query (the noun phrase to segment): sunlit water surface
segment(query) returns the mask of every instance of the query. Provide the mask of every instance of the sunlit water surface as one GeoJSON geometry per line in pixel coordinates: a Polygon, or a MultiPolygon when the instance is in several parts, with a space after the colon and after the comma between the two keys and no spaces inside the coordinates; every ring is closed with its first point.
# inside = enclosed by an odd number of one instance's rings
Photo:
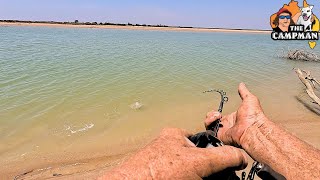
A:
{"type": "MultiPolygon", "coordinates": [[[[144,144],[144,140],[148,140],[156,134],[164,127],[181,127],[195,132],[201,130],[206,112],[219,106],[219,96],[215,94],[202,94],[203,91],[212,88],[223,89],[228,93],[229,101],[225,106],[224,113],[235,111],[240,102],[237,92],[237,86],[242,81],[259,97],[266,112],[274,121],[285,124],[316,121],[319,117],[311,112],[299,99],[309,102],[303,90],[303,86],[292,70],[295,66],[312,71],[313,75],[320,78],[320,63],[298,62],[277,58],[282,49],[307,48],[307,42],[276,42],[271,39],[269,34],[212,33],[120,30],[32,27],[0,27],[0,158],[8,164],[26,158],[39,157],[43,154],[62,154],[66,152],[84,152],[88,149],[105,149],[111,154],[117,154],[135,144],[144,144]],[[139,109],[132,109],[131,105],[137,102],[143,106],[139,109]]],[[[319,140],[317,135],[311,142],[319,140]]],[[[319,54],[319,46],[314,51],[319,54]]]]}

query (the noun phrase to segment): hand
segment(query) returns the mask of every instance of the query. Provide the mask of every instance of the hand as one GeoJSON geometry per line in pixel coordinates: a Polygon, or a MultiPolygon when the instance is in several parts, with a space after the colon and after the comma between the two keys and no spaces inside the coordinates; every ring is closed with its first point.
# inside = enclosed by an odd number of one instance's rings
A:
{"type": "MultiPolygon", "coordinates": [[[[244,83],[240,83],[238,91],[242,101],[241,105],[237,111],[223,117],[222,117],[221,121],[222,127],[219,128],[218,134],[218,138],[226,144],[237,146],[241,147],[243,135],[248,128],[254,125],[261,126],[264,122],[268,120],[264,114],[259,101],[257,97],[252,94],[246,87],[244,83]]],[[[217,112],[212,111],[207,114],[207,118],[205,121],[205,127],[209,126],[214,120],[221,118],[221,114],[217,112]]]]}
{"type": "Polygon", "coordinates": [[[204,149],[197,148],[187,137],[192,135],[180,129],[164,129],[159,137],[127,161],[121,166],[111,171],[102,178],[109,179],[163,179],[199,179],[213,174],[229,168],[238,169],[244,169],[248,163],[245,154],[241,150],[234,147],[228,146],[204,149]]]}

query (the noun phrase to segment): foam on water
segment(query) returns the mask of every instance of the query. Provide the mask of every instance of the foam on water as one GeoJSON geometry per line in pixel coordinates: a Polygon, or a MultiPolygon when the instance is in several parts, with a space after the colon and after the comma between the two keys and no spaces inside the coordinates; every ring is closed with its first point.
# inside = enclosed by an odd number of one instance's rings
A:
{"type": "Polygon", "coordinates": [[[130,108],[134,110],[138,110],[142,108],[144,105],[143,104],[139,102],[136,102],[132,104],[131,103],[130,108]]]}
{"type": "MultiPolygon", "coordinates": [[[[74,129],[77,127],[66,126],[66,129],[65,130],[70,132],[72,134],[78,133],[81,132],[87,131],[95,126],[93,125],[95,124],[91,123],[89,124],[85,124],[84,127],[78,129],[74,129]]],[[[68,134],[68,136],[70,136],[72,135],[68,134]]]]}

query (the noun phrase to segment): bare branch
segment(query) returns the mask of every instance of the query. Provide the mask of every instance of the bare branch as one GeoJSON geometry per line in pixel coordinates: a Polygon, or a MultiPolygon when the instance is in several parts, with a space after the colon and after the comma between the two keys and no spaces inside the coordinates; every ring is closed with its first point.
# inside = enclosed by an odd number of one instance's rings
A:
{"type": "Polygon", "coordinates": [[[320,62],[320,57],[319,59],[318,55],[313,52],[312,52],[305,50],[292,50],[288,49],[287,53],[283,52],[283,53],[280,57],[292,60],[309,61],[311,61],[320,62]]]}
{"type": "Polygon", "coordinates": [[[315,94],[313,84],[314,79],[311,75],[311,72],[309,71],[300,70],[299,68],[296,68],[294,69],[296,73],[301,81],[305,86],[306,87],[306,91],[309,96],[316,104],[320,105],[320,98],[315,94]],[[304,72],[305,74],[302,73],[304,72]]]}

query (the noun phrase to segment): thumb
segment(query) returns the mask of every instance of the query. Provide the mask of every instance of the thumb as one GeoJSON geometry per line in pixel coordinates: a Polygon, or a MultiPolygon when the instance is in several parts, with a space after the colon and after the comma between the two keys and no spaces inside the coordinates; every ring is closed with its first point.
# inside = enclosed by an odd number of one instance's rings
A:
{"type": "Polygon", "coordinates": [[[247,98],[252,95],[250,91],[249,91],[244,83],[240,83],[238,88],[238,92],[242,100],[246,99],[247,98]]]}
{"type": "Polygon", "coordinates": [[[205,123],[206,130],[210,125],[210,124],[217,120],[222,118],[222,117],[221,113],[220,113],[216,111],[212,111],[208,113],[206,117],[207,117],[205,120],[204,125],[205,123]]]}
{"type": "Polygon", "coordinates": [[[247,157],[246,156],[244,152],[238,148],[237,148],[230,146],[223,146],[219,147],[200,149],[196,149],[199,150],[198,155],[202,157],[196,159],[202,162],[195,163],[199,166],[195,167],[200,169],[196,169],[198,173],[201,177],[205,177],[222,171],[226,169],[236,170],[240,170],[245,169],[248,163],[247,157]]]}

